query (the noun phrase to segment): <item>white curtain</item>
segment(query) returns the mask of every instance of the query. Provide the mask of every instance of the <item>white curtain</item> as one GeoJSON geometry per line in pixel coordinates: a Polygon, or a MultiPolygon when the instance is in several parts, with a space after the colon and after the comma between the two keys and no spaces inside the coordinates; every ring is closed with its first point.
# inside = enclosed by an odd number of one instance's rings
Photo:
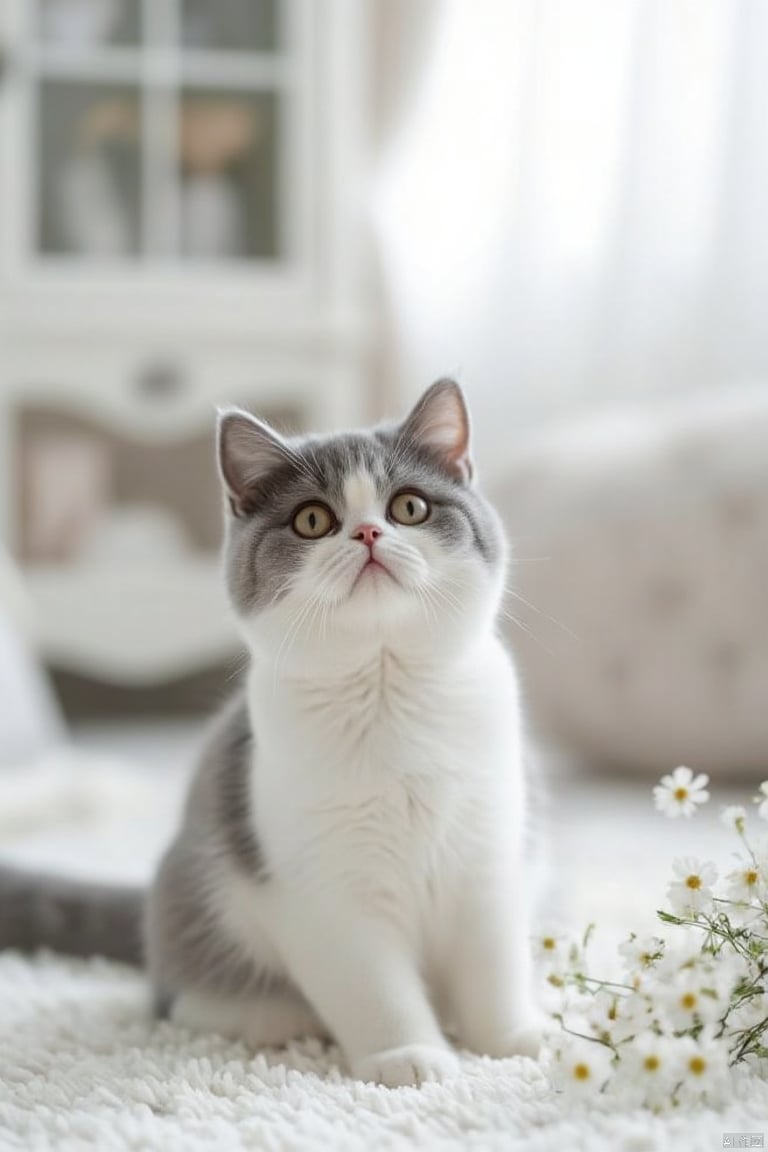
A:
{"type": "Polygon", "coordinates": [[[400,350],[400,376],[413,391],[441,372],[457,373],[468,387],[484,459],[499,466],[514,431],[599,404],[660,393],[739,387],[768,379],[768,4],[763,0],[445,0],[434,10],[432,36],[422,59],[419,84],[385,150],[375,190],[374,215],[400,350]]]}

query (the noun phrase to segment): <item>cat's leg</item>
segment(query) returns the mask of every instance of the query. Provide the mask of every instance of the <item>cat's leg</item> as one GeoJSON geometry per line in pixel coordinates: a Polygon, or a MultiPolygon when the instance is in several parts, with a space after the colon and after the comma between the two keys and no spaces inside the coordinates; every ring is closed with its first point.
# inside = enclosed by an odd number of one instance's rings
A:
{"type": "Polygon", "coordinates": [[[308,1004],[298,997],[287,993],[272,992],[250,998],[230,996],[196,990],[187,990],[176,996],[170,1011],[170,1017],[173,1022],[196,1031],[213,1032],[231,1039],[241,1039],[251,1048],[281,1048],[293,1040],[311,1037],[327,1038],[328,1034],[318,1017],[308,1004]]]}
{"type": "Polygon", "coordinates": [[[444,1079],[458,1072],[458,1059],[444,1038],[407,943],[392,926],[352,908],[329,907],[293,900],[275,903],[271,920],[276,942],[290,975],[339,1041],[354,1077],[394,1087],[444,1079]]]}
{"type": "Polygon", "coordinates": [[[445,959],[449,1010],[460,1044],[478,1053],[498,1057],[517,1055],[538,1056],[543,1018],[534,1000],[532,992],[530,930],[519,877],[511,870],[495,876],[494,880],[476,878],[457,890],[450,953],[445,959]]]}

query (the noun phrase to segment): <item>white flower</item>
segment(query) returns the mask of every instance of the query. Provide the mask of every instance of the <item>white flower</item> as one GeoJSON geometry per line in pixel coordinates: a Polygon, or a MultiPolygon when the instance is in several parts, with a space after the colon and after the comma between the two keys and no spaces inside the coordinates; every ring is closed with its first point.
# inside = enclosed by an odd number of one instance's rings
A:
{"type": "Polygon", "coordinates": [[[672,1095],[679,1078],[679,1061],[676,1057],[674,1040],[647,1030],[622,1047],[617,1076],[618,1085],[625,1088],[628,1104],[643,1105],[658,1110],[671,1103],[672,1095]]]}
{"type": "Polygon", "coordinates": [[[620,944],[618,950],[623,959],[626,970],[631,973],[652,967],[664,952],[664,941],[657,937],[651,936],[638,937],[633,932],[628,939],[620,944]]]}
{"type": "Polygon", "coordinates": [[[760,785],[760,795],[754,797],[754,803],[759,804],[758,814],[761,819],[768,820],[768,781],[763,781],[760,785]]]}
{"type": "Polygon", "coordinates": [[[696,1040],[690,1037],[675,1038],[673,1051],[679,1087],[676,1096],[681,1104],[692,1105],[705,1100],[709,1105],[717,1107],[726,1102],[730,1085],[727,1045],[712,1035],[703,1032],[696,1040]]]}
{"type": "Polygon", "coordinates": [[[721,812],[721,820],[723,824],[735,831],[741,835],[744,831],[746,818],[746,809],[742,806],[737,805],[724,807],[721,812]]]}
{"type": "Polygon", "coordinates": [[[554,931],[545,930],[536,935],[533,940],[534,953],[539,962],[549,970],[555,969],[560,972],[567,966],[569,949],[567,937],[554,931]]]}
{"type": "Polygon", "coordinates": [[[679,858],[673,862],[673,869],[678,879],[669,885],[667,895],[676,915],[694,917],[708,911],[712,907],[714,896],[711,886],[717,880],[717,872],[713,863],[700,861],[694,858],[679,858]]]}
{"type": "Polygon", "coordinates": [[[709,798],[709,793],[706,789],[709,779],[708,775],[700,774],[694,777],[690,768],[682,766],[675,769],[672,774],[663,776],[660,782],[653,790],[656,808],[669,817],[676,817],[680,815],[691,816],[696,810],[696,806],[705,803],[709,798]]]}
{"type": "Polygon", "coordinates": [[[743,860],[740,867],[727,875],[728,887],[726,891],[726,896],[729,900],[751,904],[755,901],[762,899],[766,886],[765,876],[762,867],[752,862],[743,860]]]}
{"type": "Polygon", "coordinates": [[[674,935],[674,945],[666,947],[664,955],[657,964],[654,970],[655,975],[662,980],[670,978],[682,969],[688,969],[701,965],[704,959],[702,953],[703,936],[700,929],[686,926],[677,928],[674,935]]]}
{"type": "Polygon", "coordinates": [[[621,1006],[621,1001],[625,997],[620,997],[614,992],[601,987],[590,999],[586,1015],[590,1026],[595,1035],[601,1039],[611,1041],[613,1037],[613,1031],[618,1022],[621,1006]]]}
{"type": "Polygon", "coordinates": [[[617,1018],[612,1029],[611,1038],[615,1044],[619,1044],[646,1031],[651,1029],[658,1014],[656,1006],[651,998],[644,993],[636,992],[622,999],[618,1005],[617,1018]]]}
{"type": "Polygon", "coordinates": [[[612,1057],[611,1051],[604,1044],[583,1040],[567,1035],[558,1041],[552,1066],[552,1072],[555,1086],[568,1096],[578,1098],[593,1095],[601,1090],[610,1077],[612,1057]]]}
{"type": "Polygon", "coordinates": [[[674,1030],[687,1030],[699,1023],[716,1023],[726,1011],[729,1001],[730,985],[719,979],[717,973],[710,967],[708,971],[697,968],[682,969],[669,983],[659,985],[657,998],[674,1030]]]}

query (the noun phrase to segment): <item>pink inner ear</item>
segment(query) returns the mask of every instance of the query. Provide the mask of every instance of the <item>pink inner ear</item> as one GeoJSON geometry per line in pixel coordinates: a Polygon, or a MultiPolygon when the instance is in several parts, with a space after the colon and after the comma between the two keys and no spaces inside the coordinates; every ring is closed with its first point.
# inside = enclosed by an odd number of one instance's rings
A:
{"type": "Polygon", "coordinates": [[[231,408],[220,415],[218,444],[219,466],[234,514],[248,505],[250,490],[271,470],[283,462],[287,453],[287,448],[277,433],[268,426],[245,412],[231,408]]]}
{"type": "Polygon", "coordinates": [[[439,381],[428,390],[406,423],[406,429],[415,442],[439,458],[445,467],[467,482],[472,476],[472,466],[469,450],[470,433],[468,412],[459,386],[452,381],[439,381]]]}

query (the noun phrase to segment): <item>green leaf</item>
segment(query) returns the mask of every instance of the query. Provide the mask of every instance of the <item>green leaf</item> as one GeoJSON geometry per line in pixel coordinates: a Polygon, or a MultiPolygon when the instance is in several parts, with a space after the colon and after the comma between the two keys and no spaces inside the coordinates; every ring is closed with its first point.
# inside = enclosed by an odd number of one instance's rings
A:
{"type": "Polygon", "coordinates": [[[678,925],[685,923],[682,919],[670,913],[657,909],[657,915],[663,922],[678,925]]]}

